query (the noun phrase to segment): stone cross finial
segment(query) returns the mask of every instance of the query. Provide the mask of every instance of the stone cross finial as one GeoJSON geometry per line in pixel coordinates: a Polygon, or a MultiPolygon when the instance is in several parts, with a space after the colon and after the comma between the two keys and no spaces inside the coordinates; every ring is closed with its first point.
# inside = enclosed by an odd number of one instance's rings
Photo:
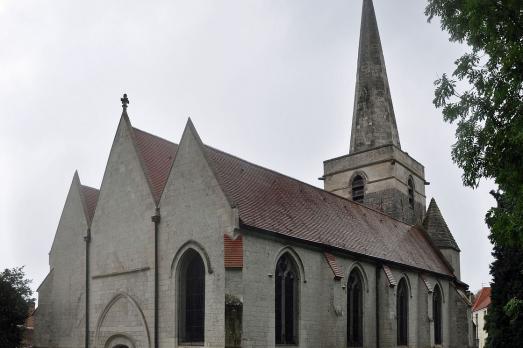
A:
{"type": "Polygon", "coordinates": [[[124,93],[123,98],[119,99],[121,100],[123,109],[126,110],[129,103],[129,100],[126,93],[125,95],[124,93]]]}

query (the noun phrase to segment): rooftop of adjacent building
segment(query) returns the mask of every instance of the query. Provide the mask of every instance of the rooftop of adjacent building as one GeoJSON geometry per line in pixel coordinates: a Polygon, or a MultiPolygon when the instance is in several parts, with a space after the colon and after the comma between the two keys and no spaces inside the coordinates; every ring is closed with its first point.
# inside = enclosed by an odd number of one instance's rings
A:
{"type": "Polygon", "coordinates": [[[472,309],[473,313],[474,312],[487,308],[490,305],[491,301],[491,288],[489,287],[483,287],[475,296],[475,300],[472,309]]]}

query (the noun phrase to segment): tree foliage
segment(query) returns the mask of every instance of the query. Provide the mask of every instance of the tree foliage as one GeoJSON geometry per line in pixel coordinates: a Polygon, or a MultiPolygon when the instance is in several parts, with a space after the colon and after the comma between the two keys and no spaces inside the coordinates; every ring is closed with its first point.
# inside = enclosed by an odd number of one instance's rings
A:
{"type": "Polygon", "coordinates": [[[27,317],[30,302],[35,301],[31,298],[32,292],[29,286],[30,280],[26,279],[23,271],[23,267],[17,267],[19,268],[7,269],[0,273],[0,347],[5,348],[18,347],[22,337],[22,331],[21,327],[27,317]]]}
{"type": "Polygon", "coordinates": [[[494,262],[491,266],[492,282],[492,300],[487,318],[488,342],[489,347],[520,347],[523,340],[523,0],[428,0],[426,14],[431,21],[435,16],[440,17],[442,29],[449,33],[451,41],[467,44],[470,50],[455,61],[455,69],[450,77],[445,73],[436,82],[434,105],[441,109],[445,121],[457,124],[456,141],[452,149],[453,160],[463,169],[463,183],[475,189],[482,178],[494,179],[499,188],[491,193],[497,201],[497,206],[490,209],[485,219],[490,229],[490,238],[494,245],[494,262]]]}
{"type": "Polygon", "coordinates": [[[519,248],[501,247],[495,245],[493,254],[496,258],[493,264],[491,271],[493,278],[493,283],[491,297],[491,304],[488,309],[485,328],[488,333],[487,343],[489,347],[521,347],[521,342],[523,342],[523,312],[522,308],[523,290],[523,278],[521,274],[523,261],[523,250],[519,248]]]}
{"type": "Polygon", "coordinates": [[[467,43],[471,50],[456,60],[456,67],[450,78],[446,73],[435,82],[436,88],[434,102],[435,106],[442,109],[444,119],[448,122],[457,124],[456,136],[457,140],[452,149],[453,160],[463,169],[463,181],[465,185],[476,188],[481,178],[494,178],[499,188],[495,195],[499,206],[490,210],[487,221],[491,229],[491,237],[495,243],[511,246],[523,246],[523,26],[523,0],[430,0],[425,10],[430,20],[435,16],[441,17],[441,27],[449,33],[451,41],[467,43]]]}

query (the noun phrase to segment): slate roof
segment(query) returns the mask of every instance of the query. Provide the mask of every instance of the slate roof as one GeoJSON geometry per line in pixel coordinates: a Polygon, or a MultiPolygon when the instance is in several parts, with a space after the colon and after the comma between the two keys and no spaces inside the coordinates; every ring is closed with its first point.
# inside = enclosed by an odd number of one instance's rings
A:
{"type": "Polygon", "coordinates": [[[482,309],[486,308],[490,305],[491,301],[491,288],[489,287],[483,287],[480,291],[476,297],[475,301],[472,308],[472,311],[478,311],[482,309]]]}
{"type": "Polygon", "coordinates": [[[97,202],[98,201],[99,191],[98,189],[83,185],[80,185],[81,190],[85,200],[86,208],[89,221],[92,221],[94,214],[97,202]]]}
{"type": "Polygon", "coordinates": [[[450,248],[455,250],[460,251],[460,250],[449,229],[440,211],[434,198],[432,198],[428,207],[426,215],[423,222],[424,227],[436,246],[440,248],[450,248]]]}
{"type": "MultiPolygon", "coordinates": [[[[453,275],[445,263],[429,242],[429,238],[422,229],[402,223],[382,213],[284,175],[251,163],[211,147],[205,146],[207,158],[225,194],[238,209],[240,220],[243,226],[275,233],[325,246],[421,269],[447,275],[453,275]]],[[[146,163],[150,178],[156,178],[156,192],[161,194],[169,173],[167,166],[173,161],[177,147],[176,144],[134,128],[139,148],[146,163]]]]}

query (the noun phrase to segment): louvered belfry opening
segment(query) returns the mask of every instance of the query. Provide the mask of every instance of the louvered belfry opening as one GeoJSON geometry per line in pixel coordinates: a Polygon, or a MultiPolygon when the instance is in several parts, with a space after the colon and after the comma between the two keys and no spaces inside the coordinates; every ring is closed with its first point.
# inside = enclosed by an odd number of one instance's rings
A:
{"type": "Polygon", "coordinates": [[[400,282],[397,289],[397,314],[396,312],[397,320],[397,344],[401,346],[406,346],[408,343],[408,310],[409,306],[408,301],[408,290],[406,282],[404,278],[400,282]]]}
{"type": "Polygon", "coordinates": [[[433,312],[434,328],[434,332],[435,344],[442,345],[442,297],[441,292],[439,286],[436,286],[433,293],[433,312]]]}
{"type": "Polygon", "coordinates": [[[360,175],[357,175],[353,178],[352,183],[352,200],[356,202],[363,203],[364,197],[365,182],[364,178],[360,175]]]}
{"type": "Polygon", "coordinates": [[[203,345],[204,341],[205,298],[205,267],[201,256],[195,251],[191,249],[186,252],[182,258],[181,262],[179,284],[179,331],[179,342],[187,345],[203,345]]]}
{"type": "Polygon", "coordinates": [[[350,274],[347,284],[347,329],[348,347],[363,347],[363,287],[362,278],[359,270],[355,269],[350,274]]]}
{"type": "Polygon", "coordinates": [[[414,195],[415,191],[414,183],[412,177],[409,177],[408,182],[408,188],[409,202],[409,206],[412,208],[414,208],[415,203],[415,199],[414,195]]]}
{"type": "Polygon", "coordinates": [[[297,312],[298,304],[298,273],[295,265],[289,254],[284,254],[279,259],[276,266],[275,293],[275,340],[276,344],[298,344],[297,338],[298,318],[297,312]]]}

